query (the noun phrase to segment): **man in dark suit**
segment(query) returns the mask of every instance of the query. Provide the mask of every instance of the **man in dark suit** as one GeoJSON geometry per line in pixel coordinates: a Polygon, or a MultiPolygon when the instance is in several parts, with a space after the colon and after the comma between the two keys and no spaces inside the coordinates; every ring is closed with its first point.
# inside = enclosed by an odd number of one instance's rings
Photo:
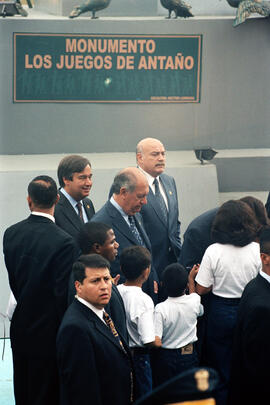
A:
{"type": "Polygon", "coordinates": [[[194,219],[188,226],[184,234],[184,239],[181,251],[180,259],[180,263],[183,264],[186,268],[190,269],[194,266],[192,265],[201,263],[202,258],[208,246],[213,243],[211,235],[211,230],[213,221],[218,210],[218,208],[214,208],[205,212],[194,219]]]}
{"type": "Polygon", "coordinates": [[[157,272],[159,279],[165,267],[169,264],[178,261],[181,249],[180,232],[180,223],[178,217],[178,202],[176,185],[173,178],[163,173],[165,168],[165,150],[163,145],[159,140],[152,138],[145,138],[138,143],[136,150],[137,163],[140,169],[146,176],[149,187],[149,193],[147,199],[147,204],[142,207],[141,212],[145,228],[150,240],[152,248],[153,264],[157,272]]]}
{"type": "Polygon", "coordinates": [[[28,218],[10,227],[5,231],[3,243],[5,261],[8,273],[10,286],[17,303],[11,322],[10,334],[13,356],[14,378],[14,388],[16,405],[58,405],[59,401],[58,376],[56,362],[55,343],[57,331],[67,306],[67,299],[68,281],[74,259],[75,247],[73,239],[61,229],[54,224],[54,209],[58,198],[56,182],[48,176],[38,176],[28,185],[28,202],[31,214],[28,218]]]}
{"type": "Polygon", "coordinates": [[[78,234],[84,223],[88,222],[95,213],[94,207],[92,201],[88,198],[92,185],[92,172],[91,165],[88,159],[78,155],[70,155],[63,158],[60,162],[58,168],[58,180],[61,188],[59,193],[60,199],[55,210],[55,218],[56,224],[72,236],[76,240],[78,234]]]}
{"type": "MultiPolygon", "coordinates": [[[[102,222],[110,226],[114,231],[116,239],[119,244],[118,254],[115,260],[111,265],[111,272],[113,277],[120,273],[120,283],[125,280],[123,275],[120,270],[119,257],[123,249],[132,245],[144,245],[151,253],[151,245],[147,235],[144,229],[142,219],[139,213],[142,207],[147,201],[147,197],[149,190],[147,181],[143,173],[138,168],[130,167],[119,172],[115,178],[111,189],[113,194],[110,199],[92,218],[91,221],[98,222],[102,222]]],[[[153,265],[149,278],[143,287],[144,291],[151,296],[155,303],[157,299],[157,274],[153,265]]]]}
{"type": "Polygon", "coordinates": [[[87,405],[91,404],[100,405],[114,404],[119,405],[127,405],[131,403],[132,397],[133,376],[129,349],[109,318],[104,311],[104,306],[109,302],[111,294],[111,278],[109,268],[109,262],[102,256],[95,254],[81,256],[73,266],[77,298],[69,307],[64,317],[58,333],[57,342],[57,354],[61,387],[61,405],[87,405]]]}
{"type": "Polygon", "coordinates": [[[269,372],[270,346],[269,344],[270,340],[270,228],[268,227],[260,234],[260,248],[262,265],[262,269],[255,279],[251,280],[245,288],[240,302],[234,340],[233,349],[230,386],[228,403],[231,405],[241,404],[250,405],[267,403],[270,397],[269,372]]]}
{"type": "Polygon", "coordinates": [[[266,204],[265,205],[266,210],[269,218],[270,218],[270,192],[269,192],[266,204]]]}
{"type": "MultiPolygon", "coordinates": [[[[78,236],[78,242],[82,255],[91,254],[99,254],[111,263],[114,261],[117,255],[119,245],[115,237],[114,231],[106,224],[98,222],[89,222],[83,226],[78,236]]],[[[118,331],[124,338],[127,343],[128,341],[128,337],[126,325],[126,317],[124,305],[122,298],[115,284],[112,283],[112,289],[110,302],[106,305],[105,310],[111,317],[118,331]]]]}

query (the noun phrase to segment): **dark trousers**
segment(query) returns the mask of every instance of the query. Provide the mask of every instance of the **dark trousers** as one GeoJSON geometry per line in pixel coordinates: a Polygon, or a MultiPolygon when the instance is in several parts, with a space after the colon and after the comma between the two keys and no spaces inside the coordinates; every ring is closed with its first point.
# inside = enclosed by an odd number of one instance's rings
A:
{"type": "Polygon", "coordinates": [[[177,349],[165,349],[161,348],[156,350],[154,355],[155,357],[154,364],[155,370],[153,370],[155,377],[155,386],[158,386],[179,374],[192,368],[198,366],[198,360],[197,353],[193,344],[193,353],[189,354],[183,354],[181,348],[177,349]]]}
{"type": "Polygon", "coordinates": [[[16,405],[59,405],[59,391],[58,374],[56,362],[56,359],[50,358],[33,358],[14,351],[13,352],[14,387],[14,392],[16,405]]]}
{"type": "Polygon", "coordinates": [[[135,400],[146,394],[152,390],[152,373],[150,361],[150,356],[147,349],[141,348],[132,348],[131,351],[133,359],[134,370],[135,374],[135,400]]]}
{"type": "Polygon", "coordinates": [[[228,385],[230,373],[232,350],[233,335],[236,322],[238,307],[240,299],[234,299],[218,297],[213,294],[212,295],[209,308],[207,327],[207,348],[208,362],[209,366],[214,368],[218,371],[220,378],[220,386],[218,390],[216,400],[218,405],[224,405],[227,403],[228,385]]]}

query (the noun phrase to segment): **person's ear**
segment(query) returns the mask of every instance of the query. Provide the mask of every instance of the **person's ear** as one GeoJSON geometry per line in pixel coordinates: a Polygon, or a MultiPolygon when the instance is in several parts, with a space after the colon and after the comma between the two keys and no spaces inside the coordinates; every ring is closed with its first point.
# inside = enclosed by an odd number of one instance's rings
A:
{"type": "Polygon", "coordinates": [[[74,284],[75,286],[76,292],[79,294],[81,290],[81,284],[77,279],[74,284]]]}
{"type": "Polygon", "coordinates": [[[33,202],[30,196],[28,194],[27,199],[28,205],[31,212],[33,209],[33,202]]]}
{"type": "Polygon", "coordinates": [[[55,206],[59,201],[60,197],[59,193],[57,193],[56,201],[55,202],[55,206]]]}
{"type": "Polygon", "coordinates": [[[125,198],[126,198],[126,197],[128,193],[127,189],[125,187],[121,187],[120,190],[119,195],[121,196],[119,197],[125,198]]]}
{"type": "Polygon", "coordinates": [[[92,249],[96,252],[94,253],[100,254],[101,250],[101,245],[99,243],[95,243],[92,245],[92,249]]]}

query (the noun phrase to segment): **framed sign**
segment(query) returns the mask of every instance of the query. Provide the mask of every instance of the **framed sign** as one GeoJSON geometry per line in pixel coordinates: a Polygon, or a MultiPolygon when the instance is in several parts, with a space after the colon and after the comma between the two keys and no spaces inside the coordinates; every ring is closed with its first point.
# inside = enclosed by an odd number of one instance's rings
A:
{"type": "Polygon", "coordinates": [[[46,102],[137,103],[200,103],[200,88],[202,45],[202,35],[127,35],[93,34],[62,34],[14,33],[14,69],[13,102],[46,102]]]}

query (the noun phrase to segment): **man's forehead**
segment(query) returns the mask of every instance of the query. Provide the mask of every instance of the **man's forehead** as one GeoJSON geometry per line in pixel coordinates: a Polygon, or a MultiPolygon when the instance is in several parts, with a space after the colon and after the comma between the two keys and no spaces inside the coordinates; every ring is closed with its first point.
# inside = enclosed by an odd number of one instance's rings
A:
{"type": "Polygon", "coordinates": [[[92,278],[93,277],[99,276],[103,276],[107,274],[110,274],[109,270],[106,266],[106,268],[94,268],[86,267],[85,273],[88,277],[92,278]]]}
{"type": "Polygon", "coordinates": [[[150,152],[154,151],[158,151],[162,150],[165,151],[165,149],[162,143],[158,141],[150,141],[143,145],[143,150],[150,152]]]}
{"type": "Polygon", "coordinates": [[[106,240],[113,238],[111,237],[115,237],[115,235],[113,229],[109,229],[107,232],[107,236],[106,240]]]}

